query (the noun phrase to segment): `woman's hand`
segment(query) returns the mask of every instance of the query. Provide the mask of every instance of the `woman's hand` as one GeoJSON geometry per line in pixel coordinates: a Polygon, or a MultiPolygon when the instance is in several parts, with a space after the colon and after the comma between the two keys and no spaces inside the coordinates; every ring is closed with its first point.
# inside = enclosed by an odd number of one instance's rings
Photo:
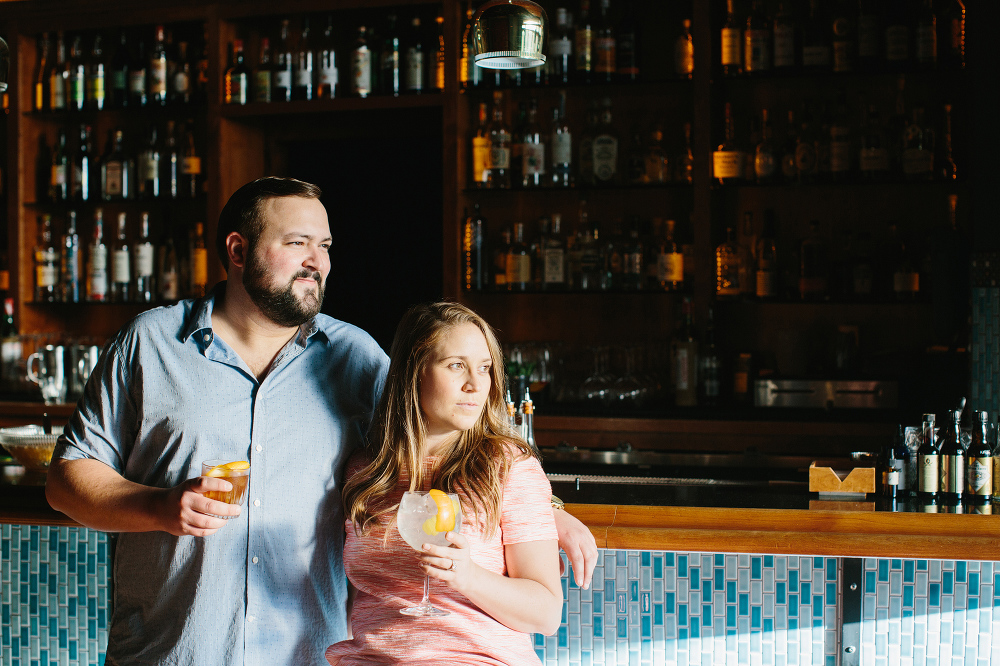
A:
{"type": "Polygon", "coordinates": [[[421,566],[428,575],[447,584],[450,588],[460,591],[468,586],[476,575],[479,568],[471,559],[471,552],[468,539],[460,533],[454,532],[447,532],[445,536],[452,545],[448,547],[437,546],[432,544],[423,544],[425,553],[420,556],[421,566]]]}

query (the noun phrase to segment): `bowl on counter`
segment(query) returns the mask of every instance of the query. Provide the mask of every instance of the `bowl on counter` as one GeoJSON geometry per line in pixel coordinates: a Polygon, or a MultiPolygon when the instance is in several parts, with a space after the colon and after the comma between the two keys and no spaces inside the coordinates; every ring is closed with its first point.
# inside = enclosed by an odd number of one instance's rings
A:
{"type": "Polygon", "coordinates": [[[27,426],[0,429],[0,444],[21,466],[30,471],[44,471],[48,469],[59,434],[46,434],[42,426],[31,425],[27,426]]]}

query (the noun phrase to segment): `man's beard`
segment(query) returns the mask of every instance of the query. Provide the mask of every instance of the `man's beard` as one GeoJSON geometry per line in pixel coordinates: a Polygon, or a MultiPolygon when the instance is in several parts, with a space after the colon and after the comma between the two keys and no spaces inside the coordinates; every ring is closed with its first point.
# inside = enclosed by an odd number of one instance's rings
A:
{"type": "Polygon", "coordinates": [[[251,249],[242,280],[245,289],[253,301],[266,317],[279,326],[288,327],[296,327],[309,321],[320,312],[325,291],[321,273],[304,269],[297,272],[285,286],[271,286],[273,275],[259,258],[256,252],[251,249]],[[309,293],[300,299],[292,289],[297,278],[311,278],[316,281],[318,294],[309,293]]]}

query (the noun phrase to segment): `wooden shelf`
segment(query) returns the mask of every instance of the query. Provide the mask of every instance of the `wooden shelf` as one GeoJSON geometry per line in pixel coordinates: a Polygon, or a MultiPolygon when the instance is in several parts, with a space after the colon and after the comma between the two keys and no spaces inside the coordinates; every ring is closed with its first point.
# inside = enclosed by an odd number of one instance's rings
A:
{"type": "Polygon", "coordinates": [[[251,103],[244,105],[221,105],[219,114],[224,118],[240,119],[263,118],[278,116],[284,117],[289,116],[352,111],[361,111],[379,109],[400,109],[443,106],[443,97],[441,93],[426,93],[419,95],[402,95],[398,97],[375,95],[364,98],[346,97],[320,100],[260,103],[251,103]]]}

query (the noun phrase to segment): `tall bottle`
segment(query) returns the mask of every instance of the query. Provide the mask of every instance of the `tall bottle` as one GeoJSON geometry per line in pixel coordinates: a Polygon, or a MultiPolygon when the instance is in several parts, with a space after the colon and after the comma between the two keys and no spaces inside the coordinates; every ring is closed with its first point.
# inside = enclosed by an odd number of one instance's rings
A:
{"type": "Polygon", "coordinates": [[[575,29],[575,74],[578,81],[582,83],[589,83],[593,81],[595,61],[594,48],[595,27],[590,18],[590,0],[580,0],[580,12],[575,29]]]}
{"type": "Polygon", "coordinates": [[[97,34],[94,39],[90,55],[87,76],[86,104],[91,108],[98,110],[104,109],[106,100],[106,76],[101,34],[97,34]]]}
{"type": "Polygon", "coordinates": [[[543,187],[546,183],[546,146],[537,119],[537,100],[532,99],[530,103],[527,121],[521,133],[522,147],[521,151],[522,163],[522,186],[528,188],[543,187]]]}
{"type": "Polygon", "coordinates": [[[87,125],[81,125],[77,150],[71,159],[70,176],[70,195],[73,200],[83,202],[89,201],[93,198],[92,183],[93,161],[91,139],[91,128],[87,125]]]}
{"type": "Polygon", "coordinates": [[[154,274],[154,262],[155,248],[150,239],[149,224],[149,213],[144,211],[140,215],[139,236],[133,247],[133,267],[134,279],[132,289],[132,299],[137,302],[148,303],[154,300],[155,289],[153,284],[154,274]]]}
{"type": "Polygon", "coordinates": [[[69,66],[68,97],[68,107],[75,111],[82,110],[86,103],[87,73],[87,67],[82,45],[82,36],[78,35],[74,37],[70,51],[69,66]]]}
{"type": "Polygon", "coordinates": [[[680,291],[684,286],[684,257],[675,239],[676,223],[674,219],[667,219],[665,233],[659,241],[656,258],[656,280],[660,288],[665,291],[680,291]]]}
{"type": "Polygon", "coordinates": [[[950,423],[941,436],[939,478],[939,493],[944,503],[954,505],[961,503],[966,483],[965,453],[961,443],[961,410],[952,410],[950,414],[950,423]]]}
{"type": "Polygon", "coordinates": [[[306,15],[302,20],[302,27],[295,55],[293,66],[293,84],[291,96],[293,100],[312,100],[314,96],[314,55],[311,48],[309,19],[306,15]]]}
{"type": "Polygon", "coordinates": [[[439,11],[438,15],[435,18],[435,35],[436,47],[433,71],[430,72],[428,86],[433,92],[442,92],[445,86],[446,70],[445,66],[447,58],[447,48],[444,36],[444,18],[439,11]]]}
{"type": "Polygon", "coordinates": [[[471,138],[471,154],[472,174],[471,181],[474,187],[487,188],[490,184],[490,138],[488,120],[488,106],[487,102],[480,102],[478,112],[478,125],[471,138]]]}
{"type": "Polygon", "coordinates": [[[487,289],[489,284],[489,258],[486,252],[486,221],[481,214],[479,204],[476,203],[472,215],[465,216],[462,239],[463,263],[463,284],[466,291],[483,291],[487,289]]]}
{"type": "Polygon", "coordinates": [[[941,164],[938,170],[938,174],[943,180],[948,181],[956,180],[958,169],[953,156],[952,131],[952,122],[951,118],[952,104],[944,104],[944,124],[943,143],[941,164]]]}
{"type": "Polygon", "coordinates": [[[926,70],[936,67],[938,60],[938,40],[937,15],[934,10],[933,0],[921,0],[916,22],[914,38],[915,58],[918,65],[926,70]]]}
{"type": "Polygon", "coordinates": [[[709,307],[708,316],[705,328],[704,345],[700,347],[699,362],[699,379],[698,377],[700,403],[705,406],[713,407],[718,405],[721,397],[721,363],[715,343],[713,308],[709,307]]]}
{"type": "Polygon", "coordinates": [[[123,147],[123,130],[115,130],[109,137],[109,141],[101,165],[101,181],[102,199],[108,201],[128,198],[131,190],[130,175],[130,166],[123,147]]]}
{"type": "Polygon", "coordinates": [[[108,84],[106,90],[108,105],[112,108],[122,108],[127,106],[128,102],[129,80],[129,68],[130,62],[126,31],[122,30],[109,66],[110,70],[107,75],[108,84]]]}
{"type": "Polygon", "coordinates": [[[127,107],[138,108],[146,106],[148,99],[147,76],[147,65],[144,40],[139,39],[134,50],[130,55],[128,70],[128,92],[127,107]]]}
{"type": "Polygon", "coordinates": [[[550,36],[548,56],[546,62],[548,79],[551,84],[564,85],[570,82],[571,73],[575,65],[573,57],[573,42],[569,22],[568,11],[566,7],[557,7],[555,26],[550,36]]]}
{"type": "Polygon", "coordinates": [[[758,183],[770,183],[776,179],[778,167],[776,149],[773,140],[773,132],[769,118],[768,109],[761,109],[761,126],[760,139],[754,151],[754,174],[758,183]]]}
{"type": "Polygon", "coordinates": [[[113,302],[128,302],[130,298],[130,289],[132,280],[131,261],[131,251],[127,242],[127,214],[123,212],[118,214],[117,223],[117,230],[111,253],[111,280],[109,300],[113,302]]]}
{"type": "Polygon", "coordinates": [[[938,445],[936,430],[936,416],[932,414],[924,414],[921,431],[921,443],[917,453],[918,458],[917,485],[918,498],[925,502],[936,499],[940,489],[940,451],[938,445]]]}
{"type": "Polygon", "coordinates": [[[721,184],[735,184],[742,180],[745,161],[744,155],[737,145],[735,137],[735,127],[731,102],[725,102],[725,119],[724,140],[713,153],[713,176],[721,184]]]}
{"type": "Polygon", "coordinates": [[[38,61],[33,85],[32,106],[34,111],[46,111],[49,101],[48,94],[49,77],[54,61],[49,33],[44,31],[38,38],[38,61]]]}
{"type": "Polygon", "coordinates": [[[243,41],[238,39],[233,42],[233,65],[226,70],[224,77],[224,103],[230,104],[244,105],[248,103],[250,94],[249,85],[250,72],[244,60],[243,41]]]}
{"type": "Polygon", "coordinates": [[[48,85],[49,100],[48,107],[50,111],[61,111],[67,109],[67,89],[69,81],[69,72],[67,64],[64,33],[60,30],[57,34],[55,54],[55,64],[50,70],[48,85]]]}
{"type": "Polygon", "coordinates": [[[567,260],[566,243],[562,226],[562,216],[558,212],[551,215],[550,232],[544,238],[541,251],[542,257],[542,289],[548,291],[561,291],[567,289],[567,260]]]}
{"type": "Polygon", "coordinates": [[[174,301],[180,297],[179,290],[179,263],[173,236],[168,232],[164,232],[164,238],[157,250],[157,290],[160,299],[167,302],[174,301]]]}
{"type": "Polygon", "coordinates": [[[401,70],[404,66],[399,34],[397,28],[397,14],[389,14],[387,32],[382,43],[380,58],[379,86],[381,94],[387,95],[398,96],[403,88],[404,82],[401,76],[401,70]]]}
{"type": "Polygon", "coordinates": [[[426,67],[425,60],[425,52],[423,43],[420,18],[415,16],[411,21],[410,35],[403,60],[404,80],[404,88],[407,93],[416,94],[423,93],[426,67]]]}
{"type": "Polygon", "coordinates": [[[188,42],[180,41],[178,45],[175,59],[168,64],[169,88],[169,97],[171,104],[180,105],[188,104],[192,101],[193,90],[192,79],[193,71],[188,42]]]}
{"type": "Polygon", "coordinates": [[[832,63],[831,44],[829,23],[820,0],[808,0],[809,8],[809,13],[804,24],[802,35],[802,64],[805,69],[816,72],[829,71],[832,63]]]}
{"type": "Polygon", "coordinates": [[[683,19],[681,33],[676,39],[674,45],[674,73],[677,77],[685,79],[692,79],[694,68],[694,50],[693,37],[691,31],[691,19],[683,19]]]}
{"type": "Polygon", "coordinates": [[[731,298],[738,297],[742,291],[740,281],[740,269],[739,250],[736,243],[735,231],[731,226],[726,228],[726,240],[716,248],[716,297],[731,298]]]}
{"type": "Polygon", "coordinates": [[[687,407],[697,405],[698,395],[697,376],[698,364],[698,344],[694,329],[693,318],[693,309],[690,297],[685,296],[682,305],[682,324],[671,345],[671,362],[673,382],[673,391],[676,405],[687,407]]]}
{"type": "Polygon", "coordinates": [[[565,91],[560,91],[560,100],[558,106],[553,109],[553,120],[551,134],[552,185],[556,187],[569,187],[573,184],[572,169],[572,134],[565,118],[566,95],[565,91]]]}
{"type": "Polygon", "coordinates": [[[594,136],[592,146],[594,183],[598,185],[612,185],[618,181],[619,141],[612,123],[612,104],[611,99],[606,97],[602,100],[601,105],[600,121],[594,136]]]}
{"type": "Polygon", "coordinates": [[[331,99],[337,97],[337,88],[339,81],[339,74],[337,66],[333,22],[332,16],[328,16],[324,30],[322,44],[317,54],[318,64],[317,99],[331,99]]]}
{"type": "Polygon", "coordinates": [[[206,245],[204,235],[204,223],[198,222],[195,226],[194,235],[192,241],[190,271],[190,295],[196,298],[204,296],[207,290],[208,274],[208,261],[206,245]]]}
{"type": "Polygon", "coordinates": [[[862,178],[875,181],[885,179],[889,173],[889,156],[888,141],[884,130],[882,126],[880,114],[876,105],[869,105],[866,122],[862,133],[858,164],[862,178]]]}
{"type": "Polygon", "coordinates": [[[150,55],[148,74],[149,78],[148,89],[148,103],[155,106],[165,106],[168,101],[168,62],[164,26],[158,24],[155,29],[155,39],[150,55]]]}
{"type": "Polygon", "coordinates": [[[794,15],[790,8],[792,4],[791,0],[779,0],[778,7],[773,24],[773,56],[774,68],[783,71],[792,70],[797,64],[797,28],[794,15]]]}
{"type": "Polygon", "coordinates": [[[775,298],[778,293],[777,286],[778,268],[776,242],[775,216],[773,209],[766,209],[764,213],[762,231],[757,241],[755,256],[755,294],[757,298],[765,300],[775,298]]]}
{"type": "Polygon", "coordinates": [[[600,10],[593,41],[594,73],[596,81],[608,83],[615,79],[617,68],[617,45],[615,28],[610,11],[610,0],[600,0],[600,10]]]}
{"type": "Polygon", "coordinates": [[[103,241],[103,211],[100,207],[94,210],[93,237],[88,249],[86,292],[88,301],[101,302],[107,300],[108,286],[108,254],[107,247],[103,241]]]}
{"type": "Polygon", "coordinates": [[[974,504],[985,504],[991,502],[993,491],[993,471],[992,448],[990,444],[990,425],[988,412],[984,411],[974,412],[974,423],[971,443],[967,452],[967,475],[966,492],[969,500],[974,504]]]}
{"type": "Polygon", "coordinates": [[[685,183],[689,184],[693,183],[694,161],[692,141],[692,126],[690,122],[685,122],[683,127],[684,139],[684,149],[677,161],[677,167],[676,180],[681,183],[685,183]]]}
{"type": "Polygon", "coordinates": [[[137,188],[139,197],[145,199],[159,198],[161,194],[161,153],[157,130],[155,124],[150,124],[145,145],[138,156],[137,165],[137,188]]]}
{"type": "Polygon", "coordinates": [[[60,249],[60,300],[64,302],[75,303],[80,301],[81,277],[81,251],[79,235],[77,229],[77,212],[72,210],[67,213],[67,219],[65,231],[61,238],[60,249]]]}
{"type": "Polygon", "coordinates": [[[182,196],[193,198],[198,197],[201,191],[202,173],[202,161],[197,149],[193,128],[193,121],[189,120],[186,125],[183,142],[183,154],[180,171],[181,189],[182,196]]]}
{"type": "Polygon", "coordinates": [[[734,76],[742,73],[742,48],[743,44],[741,24],[737,18],[734,8],[734,0],[726,0],[726,21],[721,30],[721,63],[724,76],[734,76]]]}
{"type": "Polygon", "coordinates": [[[351,74],[350,81],[351,94],[357,97],[365,98],[372,92],[372,55],[367,43],[367,30],[365,26],[360,26],[350,57],[351,74]]]}
{"type": "Polygon", "coordinates": [[[66,143],[67,143],[66,131],[60,127],[57,133],[57,141],[52,156],[49,184],[49,197],[52,201],[61,202],[69,199],[70,162],[66,143]]]}
{"type": "Polygon", "coordinates": [[[747,18],[743,35],[743,61],[744,71],[749,74],[758,74],[770,70],[772,65],[771,44],[772,38],[771,25],[766,14],[763,0],[753,0],[750,13],[747,18]]]}
{"type": "Polygon", "coordinates": [[[504,121],[503,113],[504,97],[502,91],[494,91],[493,96],[493,120],[489,127],[490,153],[488,183],[490,188],[508,189],[511,185],[511,142],[512,138],[510,128],[504,121]]]}
{"type": "Polygon", "coordinates": [[[291,101],[293,78],[293,58],[289,38],[289,19],[283,19],[280,24],[278,41],[274,53],[275,62],[272,77],[272,101],[291,101]]]}
{"type": "Polygon", "coordinates": [[[514,238],[507,251],[505,268],[506,276],[506,288],[510,291],[526,291],[530,289],[532,284],[532,277],[531,254],[525,241],[524,224],[519,222],[514,225],[514,238]]]}
{"type": "Polygon", "coordinates": [[[878,462],[878,472],[880,479],[880,494],[885,498],[893,502],[898,498],[901,482],[899,470],[899,465],[896,456],[896,448],[893,442],[887,442],[881,449],[878,462]]]}
{"type": "Polygon", "coordinates": [[[46,214],[39,217],[39,233],[38,242],[34,250],[35,283],[34,288],[34,301],[39,302],[53,302],[57,300],[58,292],[59,264],[59,255],[53,240],[52,222],[51,215],[46,214]]]}
{"type": "Polygon", "coordinates": [[[269,38],[263,36],[260,43],[260,52],[258,62],[253,74],[253,99],[255,102],[266,103],[272,101],[272,58],[270,42],[269,38]]]}
{"type": "Polygon", "coordinates": [[[177,143],[175,120],[166,121],[164,146],[161,154],[160,161],[162,169],[161,180],[161,187],[164,195],[175,200],[179,195],[181,158],[177,143]]]}

